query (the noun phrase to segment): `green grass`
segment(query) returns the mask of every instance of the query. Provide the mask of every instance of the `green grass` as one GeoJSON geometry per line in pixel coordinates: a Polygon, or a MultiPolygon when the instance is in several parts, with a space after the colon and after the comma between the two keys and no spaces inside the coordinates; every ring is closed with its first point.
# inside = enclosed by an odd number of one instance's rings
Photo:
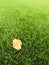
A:
{"type": "Polygon", "coordinates": [[[0,65],[49,65],[49,0],[0,0],[0,65]],[[15,50],[12,46],[12,40],[14,39],[16,38],[20,39],[23,43],[22,48],[20,51],[15,50]]]}

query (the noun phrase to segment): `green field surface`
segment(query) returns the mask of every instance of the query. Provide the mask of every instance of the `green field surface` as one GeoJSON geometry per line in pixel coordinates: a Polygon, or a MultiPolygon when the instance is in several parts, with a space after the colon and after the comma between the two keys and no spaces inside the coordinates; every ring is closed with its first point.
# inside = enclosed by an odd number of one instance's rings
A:
{"type": "Polygon", "coordinates": [[[49,65],[49,0],[0,0],[0,65],[49,65]],[[14,38],[19,39],[21,40],[23,44],[22,45],[22,49],[18,51],[17,50],[13,48],[12,43],[13,39],[16,39],[14,38]]]}

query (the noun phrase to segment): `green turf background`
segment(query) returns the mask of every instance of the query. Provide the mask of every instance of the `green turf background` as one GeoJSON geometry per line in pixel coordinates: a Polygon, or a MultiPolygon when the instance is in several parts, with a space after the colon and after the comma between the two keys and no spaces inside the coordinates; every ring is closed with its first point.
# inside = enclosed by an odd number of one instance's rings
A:
{"type": "Polygon", "coordinates": [[[0,0],[0,65],[49,65],[49,0],[0,0]],[[17,38],[21,40],[23,44],[22,47],[23,48],[19,51],[15,50],[12,46],[12,40],[15,38],[17,38]]]}

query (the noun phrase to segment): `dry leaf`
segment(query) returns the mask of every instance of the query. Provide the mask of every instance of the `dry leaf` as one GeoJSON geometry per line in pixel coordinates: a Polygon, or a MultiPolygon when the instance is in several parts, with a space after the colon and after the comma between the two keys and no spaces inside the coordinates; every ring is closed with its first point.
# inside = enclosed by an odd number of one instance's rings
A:
{"type": "Polygon", "coordinates": [[[20,50],[22,45],[22,44],[21,40],[17,39],[14,39],[13,42],[13,47],[18,50],[20,50]]]}

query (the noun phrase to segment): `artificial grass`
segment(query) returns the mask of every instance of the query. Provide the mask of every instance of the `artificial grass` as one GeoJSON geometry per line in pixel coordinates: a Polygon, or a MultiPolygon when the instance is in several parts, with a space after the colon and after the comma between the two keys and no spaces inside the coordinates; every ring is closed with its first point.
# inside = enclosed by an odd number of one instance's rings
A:
{"type": "Polygon", "coordinates": [[[49,1],[43,0],[33,0],[27,1],[29,0],[24,0],[18,1],[20,0],[16,1],[18,0],[0,0],[0,65],[49,65],[49,1]],[[22,47],[23,48],[19,51],[18,51],[12,47],[12,40],[15,38],[17,38],[21,40],[23,44],[22,47]]]}

